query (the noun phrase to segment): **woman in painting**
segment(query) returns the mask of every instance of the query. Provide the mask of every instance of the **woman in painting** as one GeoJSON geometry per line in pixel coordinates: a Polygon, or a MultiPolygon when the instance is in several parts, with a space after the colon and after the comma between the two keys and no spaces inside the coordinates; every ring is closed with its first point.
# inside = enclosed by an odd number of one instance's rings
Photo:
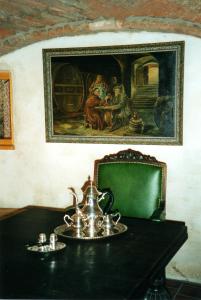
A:
{"type": "Polygon", "coordinates": [[[98,74],[96,77],[96,78],[92,83],[89,89],[89,94],[91,95],[93,93],[94,89],[98,88],[99,92],[99,98],[102,100],[104,100],[108,92],[108,86],[104,78],[101,74],[98,74]]]}
{"type": "Polygon", "coordinates": [[[95,108],[98,106],[102,104],[102,102],[100,96],[100,92],[98,88],[95,88],[92,92],[91,90],[91,94],[88,98],[85,104],[85,108],[84,111],[85,117],[86,127],[90,127],[93,129],[103,130],[104,128],[104,122],[101,116],[101,113],[95,108]]]}

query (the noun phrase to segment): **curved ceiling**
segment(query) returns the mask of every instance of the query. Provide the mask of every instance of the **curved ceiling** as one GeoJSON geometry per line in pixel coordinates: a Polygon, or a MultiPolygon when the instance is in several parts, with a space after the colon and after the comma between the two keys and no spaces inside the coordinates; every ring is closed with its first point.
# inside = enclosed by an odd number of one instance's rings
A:
{"type": "Polygon", "coordinates": [[[180,33],[201,37],[201,0],[103,0],[16,0],[14,1],[0,0],[0,56],[35,42],[52,38],[57,37],[107,31],[118,31],[123,30],[142,31],[140,30],[180,33]]]}

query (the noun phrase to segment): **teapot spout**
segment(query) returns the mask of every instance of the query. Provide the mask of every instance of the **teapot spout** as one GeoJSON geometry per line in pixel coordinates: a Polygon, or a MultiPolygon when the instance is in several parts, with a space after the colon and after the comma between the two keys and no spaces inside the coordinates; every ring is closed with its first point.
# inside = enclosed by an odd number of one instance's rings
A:
{"type": "Polygon", "coordinates": [[[72,187],[67,188],[70,190],[72,195],[73,195],[73,205],[75,208],[77,214],[81,214],[81,211],[78,205],[78,197],[76,193],[74,188],[72,187]]]}
{"type": "Polygon", "coordinates": [[[76,193],[74,188],[72,187],[67,188],[70,190],[72,195],[73,195],[73,206],[76,206],[78,202],[78,197],[76,193]]]}

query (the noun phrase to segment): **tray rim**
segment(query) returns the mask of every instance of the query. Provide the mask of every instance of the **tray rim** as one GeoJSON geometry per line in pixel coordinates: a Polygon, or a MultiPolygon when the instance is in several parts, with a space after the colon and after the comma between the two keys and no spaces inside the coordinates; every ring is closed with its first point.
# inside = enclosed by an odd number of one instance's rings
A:
{"type": "Polygon", "coordinates": [[[122,227],[122,230],[116,233],[115,233],[108,235],[98,236],[92,237],[86,236],[88,237],[80,237],[72,236],[60,233],[61,232],[58,232],[59,229],[64,228],[70,231],[71,228],[64,224],[58,226],[54,229],[54,233],[55,233],[59,236],[65,238],[73,240],[83,240],[87,241],[94,240],[100,240],[109,238],[122,234],[127,231],[128,228],[127,225],[124,224],[119,222],[115,227],[117,230],[117,227],[122,227]]]}

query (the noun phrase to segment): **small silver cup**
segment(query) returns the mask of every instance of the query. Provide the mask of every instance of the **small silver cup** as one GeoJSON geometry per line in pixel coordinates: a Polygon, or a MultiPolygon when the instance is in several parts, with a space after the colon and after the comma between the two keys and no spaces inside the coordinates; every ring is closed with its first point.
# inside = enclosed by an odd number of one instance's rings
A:
{"type": "Polygon", "coordinates": [[[58,239],[57,235],[55,233],[51,233],[50,236],[50,248],[54,250],[56,249],[56,243],[58,239]]]}
{"type": "Polygon", "coordinates": [[[45,233],[41,233],[39,234],[38,243],[42,244],[46,242],[47,241],[46,234],[45,233]]]}

